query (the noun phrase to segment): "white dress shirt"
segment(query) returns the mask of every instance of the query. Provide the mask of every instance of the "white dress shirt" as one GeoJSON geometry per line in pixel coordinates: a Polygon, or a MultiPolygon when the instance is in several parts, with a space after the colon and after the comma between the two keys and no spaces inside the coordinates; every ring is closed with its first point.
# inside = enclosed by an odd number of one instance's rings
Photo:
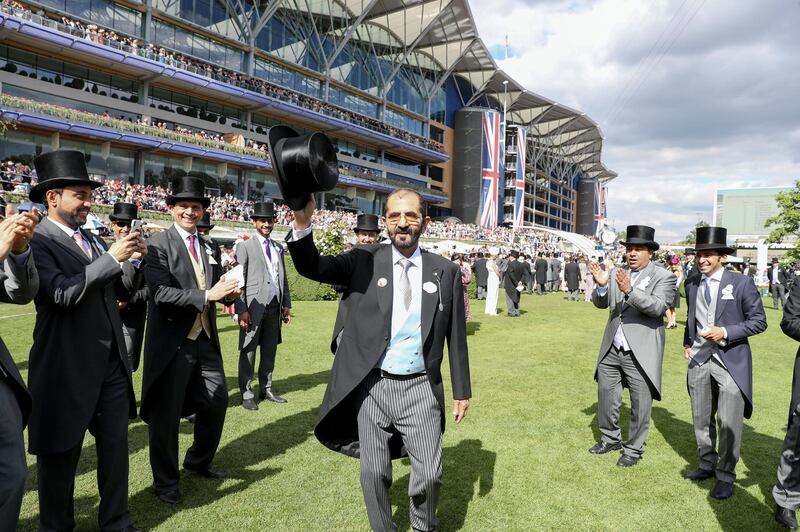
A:
{"type": "MultiPolygon", "coordinates": [[[[189,236],[195,235],[194,244],[195,250],[197,253],[200,268],[204,268],[204,262],[203,264],[201,253],[205,252],[200,245],[200,235],[195,229],[195,233],[190,233],[182,228],[177,224],[173,225],[181,237],[187,250],[191,256],[192,255],[190,245],[189,236]]],[[[208,290],[204,290],[205,303],[208,304],[208,290]]]]}

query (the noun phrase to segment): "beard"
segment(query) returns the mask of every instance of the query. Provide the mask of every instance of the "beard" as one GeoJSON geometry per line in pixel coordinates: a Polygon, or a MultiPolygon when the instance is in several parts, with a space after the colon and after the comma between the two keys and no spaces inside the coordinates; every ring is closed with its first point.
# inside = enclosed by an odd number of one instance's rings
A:
{"type": "Polygon", "coordinates": [[[387,230],[388,235],[393,245],[399,250],[403,250],[410,249],[416,246],[421,234],[421,229],[418,227],[410,226],[402,230],[396,228],[387,230]],[[403,241],[398,236],[404,236],[406,237],[403,241]]]}

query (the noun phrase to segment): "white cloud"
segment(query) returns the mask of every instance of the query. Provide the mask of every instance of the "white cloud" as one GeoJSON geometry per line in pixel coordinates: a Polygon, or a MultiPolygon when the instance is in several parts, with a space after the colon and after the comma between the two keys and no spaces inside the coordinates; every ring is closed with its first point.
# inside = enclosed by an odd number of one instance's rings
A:
{"type": "Polygon", "coordinates": [[[502,46],[506,33],[514,54],[507,60],[497,58],[502,68],[528,89],[588,114],[600,124],[605,136],[603,162],[621,176],[610,184],[609,213],[619,228],[635,223],[652,223],[662,240],[682,239],[699,217],[711,222],[714,191],[718,188],[791,185],[800,175],[800,54],[796,29],[800,24],[800,3],[775,0],[732,2],[721,0],[600,0],[589,2],[539,2],[519,0],[472,0],[471,5],[480,34],[489,47],[502,46]]]}

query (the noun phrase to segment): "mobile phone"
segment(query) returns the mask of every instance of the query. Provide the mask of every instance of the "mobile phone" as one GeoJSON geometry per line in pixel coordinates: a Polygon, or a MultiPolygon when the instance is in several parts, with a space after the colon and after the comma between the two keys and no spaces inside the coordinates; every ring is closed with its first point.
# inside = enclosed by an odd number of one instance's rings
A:
{"type": "Polygon", "coordinates": [[[133,232],[138,232],[142,233],[144,224],[143,220],[139,219],[134,219],[131,223],[131,227],[130,231],[133,232]]]}

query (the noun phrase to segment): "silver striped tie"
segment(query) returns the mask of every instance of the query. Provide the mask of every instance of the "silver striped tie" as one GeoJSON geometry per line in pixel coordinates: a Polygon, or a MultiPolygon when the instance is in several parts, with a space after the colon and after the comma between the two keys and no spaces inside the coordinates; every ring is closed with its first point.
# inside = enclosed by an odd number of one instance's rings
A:
{"type": "Polygon", "coordinates": [[[403,302],[406,310],[410,308],[412,297],[412,292],[408,275],[408,270],[412,264],[409,259],[400,259],[399,262],[403,269],[401,273],[399,287],[403,302]]]}

